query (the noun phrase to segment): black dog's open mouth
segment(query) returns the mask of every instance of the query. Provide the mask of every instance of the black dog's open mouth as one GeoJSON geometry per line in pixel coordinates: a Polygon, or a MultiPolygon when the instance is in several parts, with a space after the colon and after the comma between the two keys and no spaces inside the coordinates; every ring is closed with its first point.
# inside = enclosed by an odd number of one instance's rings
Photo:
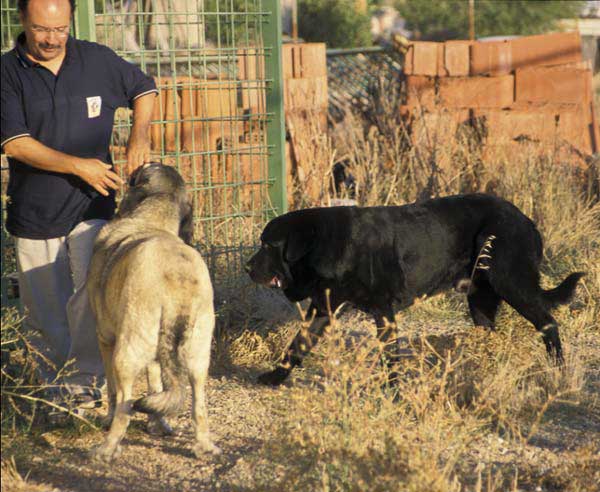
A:
{"type": "Polygon", "coordinates": [[[272,288],[282,288],[283,286],[283,282],[276,274],[270,281],[268,285],[272,288]]]}

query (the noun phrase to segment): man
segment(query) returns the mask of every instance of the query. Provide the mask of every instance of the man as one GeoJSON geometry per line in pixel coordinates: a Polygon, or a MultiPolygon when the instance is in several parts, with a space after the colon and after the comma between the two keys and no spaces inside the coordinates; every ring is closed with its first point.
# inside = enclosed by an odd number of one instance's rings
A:
{"type": "Polygon", "coordinates": [[[18,36],[14,49],[1,57],[1,144],[10,161],[6,228],[15,238],[21,302],[26,310],[26,328],[37,334],[36,346],[55,365],[41,370],[44,381],[52,383],[61,375],[62,398],[67,398],[83,408],[96,405],[100,395],[98,389],[103,383],[103,367],[96,340],[95,325],[84,287],[94,239],[104,223],[113,216],[115,205],[115,190],[123,183],[111,166],[109,145],[116,108],[128,105],[133,108],[133,125],[127,147],[127,171],[132,171],[149,159],[148,131],[157,89],[152,79],[102,45],[73,39],[69,34],[75,6],[73,0],[18,0],[18,8],[24,32],[18,36]],[[72,360],[66,371],[60,371],[64,364],[72,360]]]}

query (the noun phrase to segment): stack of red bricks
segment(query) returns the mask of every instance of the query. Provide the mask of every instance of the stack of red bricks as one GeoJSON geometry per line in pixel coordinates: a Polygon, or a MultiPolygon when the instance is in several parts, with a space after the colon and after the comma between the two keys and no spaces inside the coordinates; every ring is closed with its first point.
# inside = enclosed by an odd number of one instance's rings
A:
{"type": "Polygon", "coordinates": [[[320,203],[324,190],[324,176],[328,169],[327,162],[315,158],[315,148],[318,140],[327,127],[328,95],[326,48],[325,43],[291,43],[282,45],[282,61],[284,92],[285,123],[289,138],[286,144],[288,203],[292,207],[294,200],[293,190],[300,191],[306,199],[312,203],[320,203]]]}
{"type": "Polygon", "coordinates": [[[560,155],[571,155],[578,158],[600,152],[600,136],[592,99],[592,72],[590,63],[582,61],[581,40],[577,31],[515,38],[510,40],[478,42],[465,41],[429,42],[415,42],[410,45],[405,60],[407,99],[401,110],[412,122],[412,138],[415,146],[423,143],[447,145],[455,143],[457,130],[461,125],[476,126],[484,129],[486,151],[501,148],[511,151],[525,142],[536,142],[546,149],[567,149],[560,155]]]}

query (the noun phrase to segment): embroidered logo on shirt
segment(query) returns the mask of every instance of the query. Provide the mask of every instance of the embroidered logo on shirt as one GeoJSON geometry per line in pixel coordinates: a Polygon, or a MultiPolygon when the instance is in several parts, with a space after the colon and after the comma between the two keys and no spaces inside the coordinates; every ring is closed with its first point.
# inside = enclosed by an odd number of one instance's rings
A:
{"type": "Polygon", "coordinates": [[[86,97],[88,113],[88,118],[95,118],[100,116],[101,112],[102,100],[101,96],[95,96],[91,97],[86,97]]]}

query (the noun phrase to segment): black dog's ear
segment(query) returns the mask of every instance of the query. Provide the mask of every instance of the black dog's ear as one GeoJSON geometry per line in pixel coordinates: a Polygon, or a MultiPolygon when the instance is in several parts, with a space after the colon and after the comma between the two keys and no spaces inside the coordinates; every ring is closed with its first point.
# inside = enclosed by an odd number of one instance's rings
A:
{"type": "Polygon", "coordinates": [[[188,246],[193,246],[194,227],[193,226],[193,208],[189,200],[186,199],[181,201],[180,206],[180,217],[179,236],[188,246]]]}
{"type": "Polygon", "coordinates": [[[285,248],[285,258],[287,262],[292,263],[296,262],[308,254],[314,246],[314,241],[316,234],[315,230],[313,228],[303,227],[299,227],[299,228],[292,230],[288,236],[285,248]]]}

